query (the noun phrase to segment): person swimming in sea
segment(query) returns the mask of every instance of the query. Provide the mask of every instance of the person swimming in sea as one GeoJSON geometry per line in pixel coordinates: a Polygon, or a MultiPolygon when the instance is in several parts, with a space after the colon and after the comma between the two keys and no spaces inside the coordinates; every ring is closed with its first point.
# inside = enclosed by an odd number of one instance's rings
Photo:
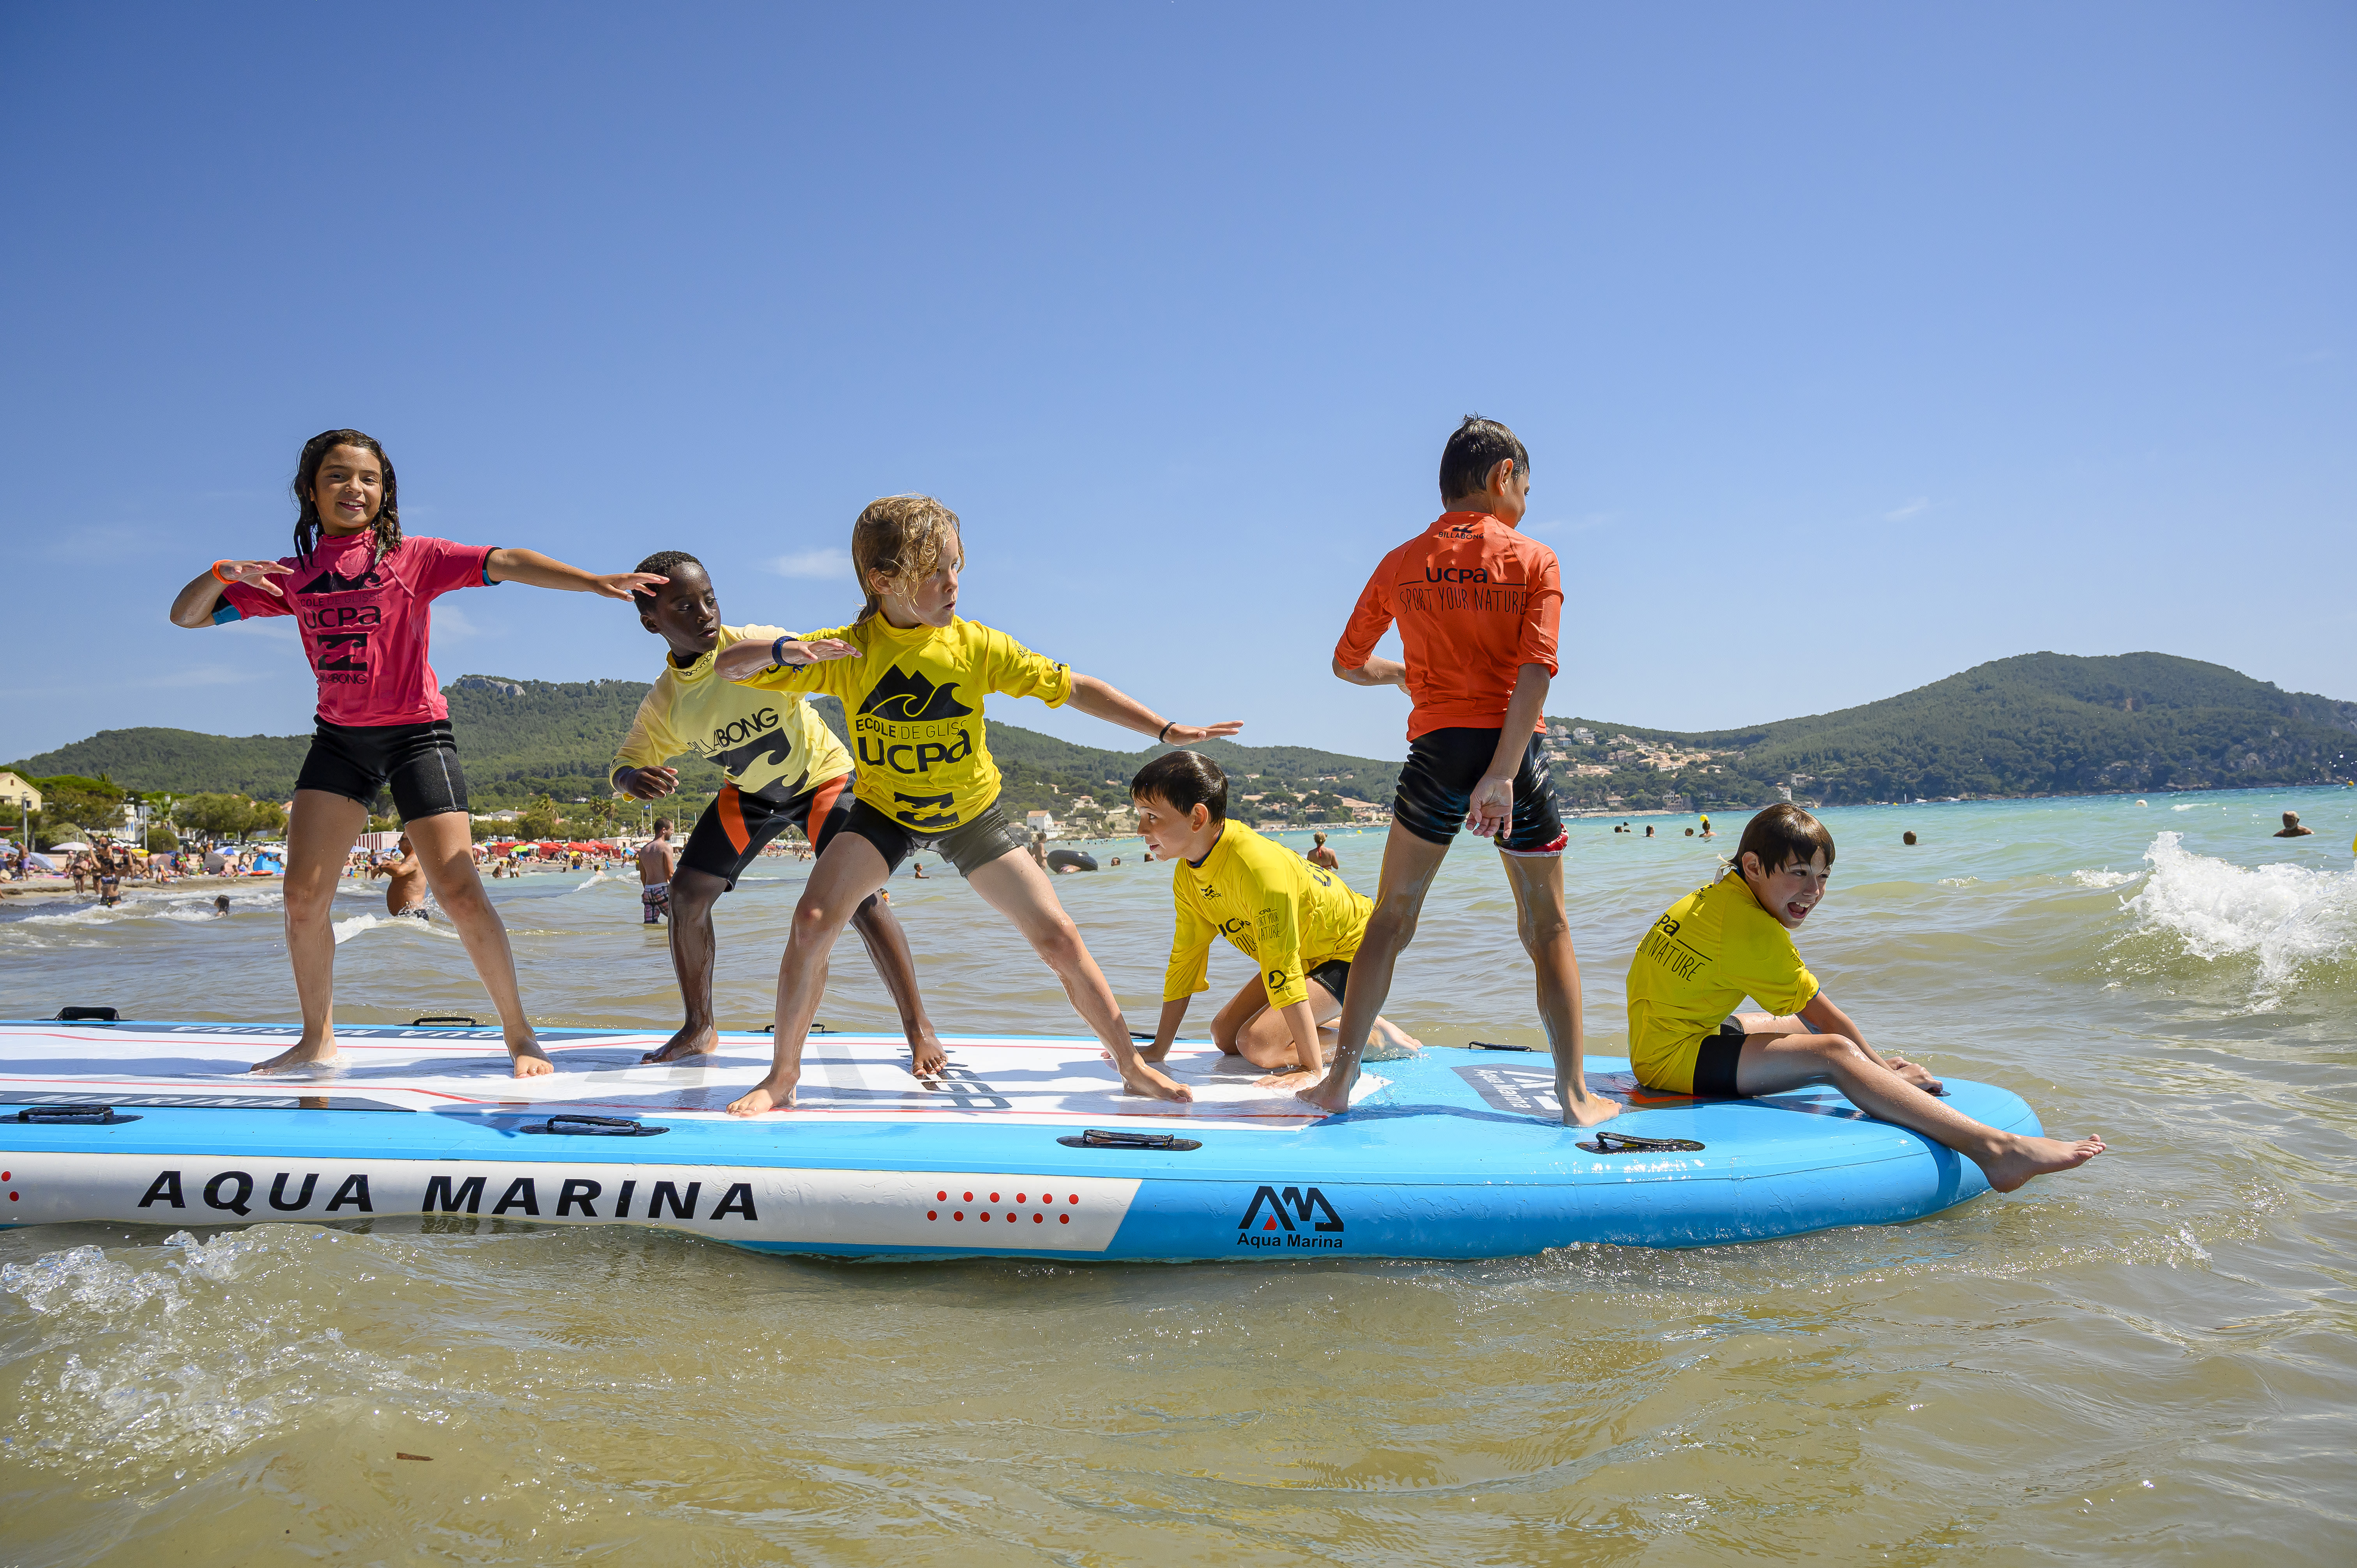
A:
{"type": "Polygon", "coordinates": [[[388,877],[386,897],[390,916],[425,921],[429,918],[426,908],[426,882],[424,867],[407,833],[399,836],[396,859],[370,866],[367,878],[388,877]]]}
{"type": "Polygon", "coordinates": [[[2282,813],[2283,827],[2271,836],[2278,838],[2290,838],[2312,835],[2314,831],[2301,824],[2298,813],[2295,811],[2287,811],[2282,813]]]}

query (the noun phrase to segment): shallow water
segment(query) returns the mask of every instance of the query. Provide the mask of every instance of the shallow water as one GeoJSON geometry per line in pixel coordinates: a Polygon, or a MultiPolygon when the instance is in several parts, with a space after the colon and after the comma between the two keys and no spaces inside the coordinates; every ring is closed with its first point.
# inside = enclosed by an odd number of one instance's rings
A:
{"type": "MultiPolygon", "coordinates": [[[[1824,812],[1842,846],[1833,893],[1801,940],[1813,969],[1878,1045],[2023,1092],[2056,1132],[2102,1131],[2112,1151],[2087,1168],[1916,1224],[1683,1253],[1590,1247],[1505,1262],[1147,1266],[796,1262],[655,1233],[414,1222],[175,1233],[99,1227],[0,1231],[0,1562],[629,1561],[635,1563],[1717,1563],[1763,1555],[1886,1562],[2348,1562],[2357,1539],[2357,790],[1883,807],[1824,812]],[[2287,806],[2319,831],[2305,841],[2266,837],[2287,806]]],[[[0,1016],[107,1002],[145,1018],[290,1020],[274,892],[257,886],[216,918],[210,899],[136,893],[117,911],[16,901],[0,912],[0,1016]]],[[[676,1016],[662,936],[639,927],[635,883],[577,874],[492,884],[541,1022],[649,1027],[676,1016]]],[[[1469,843],[1450,858],[1396,985],[1392,1016],[1430,1040],[1540,1043],[1502,877],[1469,843]]],[[[893,886],[942,1028],[1073,1031],[1054,981],[959,881],[903,877],[893,886]]],[[[1595,1049],[1620,1050],[1626,955],[1655,913],[1706,875],[1714,849],[1654,819],[1668,841],[1576,823],[1566,865],[1595,1049]]],[[[382,893],[352,892],[339,910],[340,1017],[357,1024],[490,1009],[448,929],[382,919],[382,893]]],[[[1125,863],[1057,884],[1135,1019],[1153,1017],[1168,929],[1168,875],[1125,863]]],[[[760,1025],[802,867],[769,861],[721,906],[723,1023],[760,1025]]],[[[891,1007],[854,941],[840,950],[822,1022],[889,1027],[891,1007]]],[[[1372,888],[1381,838],[1338,838],[1346,877],[1372,888]]],[[[1222,948],[1213,984],[1232,989],[1247,970],[1222,948]]]]}

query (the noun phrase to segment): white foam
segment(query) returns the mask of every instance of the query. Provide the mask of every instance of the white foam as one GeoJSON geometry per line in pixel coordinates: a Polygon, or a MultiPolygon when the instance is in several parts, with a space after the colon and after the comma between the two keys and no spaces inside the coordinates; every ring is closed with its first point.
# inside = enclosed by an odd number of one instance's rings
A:
{"type": "Polygon", "coordinates": [[[599,884],[615,880],[601,869],[593,872],[591,875],[573,887],[569,892],[581,892],[599,884]]]}
{"type": "Polygon", "coordinates": [[[400,917],[366,914],[335,921],[332,928],[336,945],[339,946],[366,931],[396,929],[453,941],[459,940],[455,931],[447,929],[439,923],[400,917]]]}
{"type": "Polygon", "coordinates": [[[2319,871],[2286,864],[2248,868],[2185,850],[2178,832],[2159,832],[2144,858],[2152,868],[2144,887],[2122,905],[2139,918],[2143,928],[2173,935],[2186,954],[2207,961],[2244,955],[2256,961],[2265,990],[2279,989],[2312,965],[2357,955],[2357,872],[2319,871]]]}
{"type": "Polygon", "coordinates": [[[2090,888],[2104,889],[2119,886],[2136,880],[2140,874],[2115,872],[2107,868],[2073,870],[2070,877],[2077,885],[2090,888]]]}
{"type": "Polygon", "coordinates": [[[2170,808],[2173,811],[2185,811],[2196,809],[2197,802],[2184,802],[2174,805],[2170,808]]]}

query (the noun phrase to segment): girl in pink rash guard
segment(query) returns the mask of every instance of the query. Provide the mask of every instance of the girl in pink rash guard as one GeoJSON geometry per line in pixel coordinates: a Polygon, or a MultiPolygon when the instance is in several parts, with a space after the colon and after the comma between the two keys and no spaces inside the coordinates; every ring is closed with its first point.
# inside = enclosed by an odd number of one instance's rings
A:
{"type": "Polygon", "coordinates": [[[458,932],[498,1011],[516,1078],[552,1071],[521,1004],[505,926],[489,901],[474,865],[467,791],[443,696],[427,660],[431,601],[453,590],[516,582],[630,601],[634,589],[667,581],[647,574],[593,575],[528,550],[484,547],[402,533],[393,467],[376,440],[353,429],[326,431],[305,445],[292,489],[299,510],[293,555],[275,561],[219,561],[182,589],[170,610],[174,624],[192,628],[242,618],[294,616],[320,688],[315,736],[296,785],[284,888],[285,930],[304,1026],[299,1044],[253,1070],[285,1070],[338,1060],[332,1017],[334,943],[330,913],[339,877],[377,795],[387,788],[436,897],[458,932]]]}

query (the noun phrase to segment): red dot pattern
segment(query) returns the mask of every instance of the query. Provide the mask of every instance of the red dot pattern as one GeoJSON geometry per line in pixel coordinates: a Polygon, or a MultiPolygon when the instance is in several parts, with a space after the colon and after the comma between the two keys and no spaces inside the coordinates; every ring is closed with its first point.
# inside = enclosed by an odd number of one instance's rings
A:
{"type": "MultiPolygon", "coordinates": [[[[1043,1192],[1040,1198],[1043,1205],[1051,1207],[1058,1201],[1053,1192],[1043,1192]]],[[[978,1210],[974,1217],[978,1222],[989,1222],[994,1216],[986,1210],[978,1210]]],[[[1017,1223],[1021,1217],[1015,1211],[1006,1211],[1003,1218],[1005,1223],[1017,1223]]],[[[1046,1213],[1036,1210],[1030,1217],[1035,1224],[1045,1224],[1046,1213]]],[[[967,1217],[963,1209],[952,1210],[952,1222],[963,1222],[967,1217]]],[[[1068,1211],[1057,1214],[1059,1224],[1070,1225],[1071,1217],[1068,1211]]],[[[928,1221],[938,1221],[940,1216],[938,1208],[928,1208],[927,1215],[928,1221]]],[[[1028,1193],[1017,1192],[1014,1200],[1018,1204],[1028,1203],[1028,1193]]],[[[936,1197],[937,1202],[948,1202],[947,1189],[937,1189],[936,1197]]],[[[1081,1202],[1080,1194],[1069,1194],[1065,1202],[1076,1206],[1081,1202]]],[[[962,1194],[963,1200],[970,1203],[975,1198],[972,1190],[962,1194]]],[[[993,1205],[1000,1201],[1001,1195],[994,1192],[987,1196],[993,1205]]],[[[5,1179],[5,1175],[0,1173],[0,1179],[5,1179]]]]}

